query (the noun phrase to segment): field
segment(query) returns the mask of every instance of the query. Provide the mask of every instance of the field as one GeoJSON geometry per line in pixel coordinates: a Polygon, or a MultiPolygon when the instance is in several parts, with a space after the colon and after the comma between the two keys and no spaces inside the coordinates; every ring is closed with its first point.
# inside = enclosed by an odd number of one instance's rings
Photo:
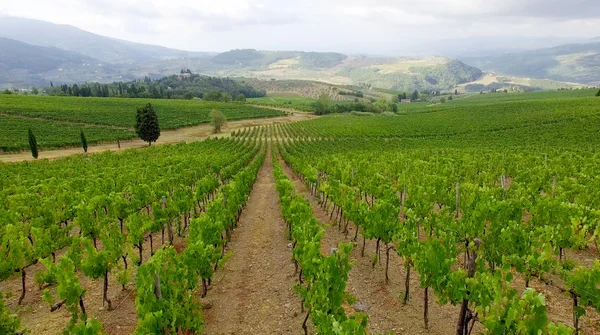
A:
{"type": "Polygon", "coordinates": [[[2,131],[4,136],[0,137],[0,148],[5,151],[13,151],[27,148],[27,128],[31,128],[37,136],[42,148],[71,146],[79,144],[79,132],[81,128],[89,134],[90,142],[111,141],[134,138],[135,114],[137,108],[149,103],[155,107],[161,129],[173,129],[210,122],[209,114],[212,109],[221,110],[228,120],[233,120],[280,116],[285,113],[277,110],[255,107],[243,104],[229,103],[205,102],[197,100],[137,99],[111,98],[90,98],[10,95],[0,95],[0,113],[4,121],[2,131]],[[57,127],[65,131],[53,132],[51,127],[57,127]],[[7,118],[10,116],[16,116],[27,119],[7,118]]]}
{"type": "Polygon", "coordinates": [[[80,135],[80,131],[84,132],[89,144],[96,144],[102,142],[108,142],[129,139],[136,137],[135,132],[129,129],[125,129],[95,126],[96,125],[76,125],[52,121],[37,119],[13,117],[0,115],[0,121],[2,125],[0,132],[0,150],[5,152],[18,151],[28,147],[28,129],[32,129],[37,137],[38,144],[41,149],[70,146],[78,146],[81,144],[80,135]]]}
{"type": "Polygon", "coordinates": [[[590,97],[590,90],[539,93],[478,95],[437,105],[414,104],[400,115],[332,115],[302,121],[236,129],[229,138],[32,162],[0,164],[0,292],[5,296],[0,305],[0,328],[9,334],[25,328],[33,333],[122,334],[449,334],[600,334],[600,269],[598,239],[600,235],[599,148],[600,117],[599,98],[590,97]]]}
{"type": "MultiPolygon", "coordinates": [[[[308,112],[315,112],[314,103],[318,100],[314,98],[308,98],[303,96],[289,95],[269,95],[262,98],[252,98],[247,100],[249,104],[261,105],[275,107],[293,109],[308,112]]],[[[343,104],[352,101],[353,96],[345,96],[339,95],[335,92],[330,92],[335,97],[340,97],[345,100],[337,100],[332,98],[332,104],[343,104]]]]}
{"type": "Polygon", "coordinates": [[[277,107],[298,109],[299,110],[309,112],[314,112],[314,108],[313,105],[316,99],[299,96],[289,95],[277,95],[273,96],[269,96],[260,98],[253,98],[247,99],[247,102],[251,104],[273,106],[277,107]]]}

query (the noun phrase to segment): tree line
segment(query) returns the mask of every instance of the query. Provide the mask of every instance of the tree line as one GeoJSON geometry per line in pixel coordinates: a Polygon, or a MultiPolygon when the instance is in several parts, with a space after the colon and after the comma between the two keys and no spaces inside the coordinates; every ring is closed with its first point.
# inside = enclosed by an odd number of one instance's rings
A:
{"type": "Polygon", "coordinates": [[[192,73],[188,70],[182,70],[180,74],[168,76],[158,79],[147,78],[125,82],[114,82],[110,84],[92,83],[55,85],[51,82],[44,90],[48,95],[61,96],[104,97],[171,99],[190,99],[197,98],[202,99],[206,96],[213,101],[225,101],[227,97],[236,97],[236,100],[241,100],[240,96],[247,98],[265,97],[266,90],[258,90],[249,85],[243,80],[206,76],[192,73]],[[217,94],[224,95],[219,97],[215,100],[217,94]]]}

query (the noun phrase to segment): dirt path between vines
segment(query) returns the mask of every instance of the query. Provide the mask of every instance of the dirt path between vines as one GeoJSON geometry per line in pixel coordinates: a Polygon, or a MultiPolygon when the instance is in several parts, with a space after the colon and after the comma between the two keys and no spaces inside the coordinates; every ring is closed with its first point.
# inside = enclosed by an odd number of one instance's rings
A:
{"type": "Polygon", "coordinates": [[[285,235],[286,229],[281,213],[272,167],[270,150],[261,168],[238,227],[232,235],[232,240],[227,247],[227,251],[233,253],[224,266],[217,271],[204,304],[212,307],[205,311],[206,326],[204,334],[210,335],[241,334],[298,334],[302,332],[301,325],[304,317],[300,312],[300,300],[293,290],[295,282],[294,267],[291,261],[291,250],[285,235]]]}
{"type": "MultiPolygon", "coordinates": [[[[389,284],[385,285],[385,255],[382,244],[382,262],[373,268],[371,261],[375,252],[375,241],[366,240],[365,256],[361,258],[362,238],[359,233],[359,242],[355,247],[352,253],[353,266],[350,273],[346,291],[357,298],[357,303],[353,305],[354,309],[364,312],[369,315],[368,328],[368,334],[392,333],[397,334],[456,334],[455,328],[459,310],[457,307],[447,305],[441,306],[435,302],[435,297],[431,289],[429,295],[429,329],[425,329],[423,320],[424,290],[419,287],[419,279],[414,268],[411,272],[410,301],[407,305],[403,305],[404,284],[406,272],[401,259],[390,250],[389,284]]],[[[355,228],[350,224],[348,237],[339,231],[336,223],[331,223],[328,214],[318,203],[315,197],[310,194],[304,183],[282,162],[285,172],[295,183],[297,192],[309,200],[315,216],[319,221],[326,224],[326,233],[321,241],[321,251],[327,253],[340,242],[351,242],[355,233],[355,228]]],[[[476,327],[474,333],[482,329],[476,327]]]]}
{"type": "MultiPolygon", "coordinates": [[[[277,117],[254,119],[249,119],[230,121],[222,128],[222,132],[216,135],[212,133],[212,128],[210,124],[205,124],[172,130],[165,130],[161,132],[161,136],[154,145],[196,141],[210,137],[228,137],[235,130],[247,127],[268,125],[298,121],[311,119],[317,116],[305,113],[294,112],[293,115],[289,114],[285,116],[277,117]]],[[[90,145],[88,149],[88,153],[97,153],[107,151],[119,151],[134,148],[144,148],[148,146],[146,142],[136,139],[134,140],[121,141],[121,148],[118,147],[117,143],[105,143],[97,145],[90,145]]],[[[39,159],[56,159],[83,153],[80,147],[40,151],[39,154],[39,159]]],[[[34,160],[29,151],[24,151],[15,153],[0,154],[0,162],[14,162],[34,160]]]]}

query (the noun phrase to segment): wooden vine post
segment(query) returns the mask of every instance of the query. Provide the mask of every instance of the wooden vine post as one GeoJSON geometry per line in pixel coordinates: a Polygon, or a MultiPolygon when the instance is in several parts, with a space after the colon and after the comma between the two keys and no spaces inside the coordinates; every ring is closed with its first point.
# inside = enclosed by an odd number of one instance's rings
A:
{"type": "MultiPolygon", "coordinates": [[[[469,335],[469,322],[474,321],[474,317],[468,307],[469,302],[468,298],[464,298],[460,308],[459,317],[456,330],[456,335],[469,335]]],[[[468,274],[468,278],[473,278],[476,268],[476,263],[477,253],[482,243],[481,239],[475,238],[473,241],[475,245],[475,249],[471,252],[468,258],[468,264],[467,268],[468,274]]],[[[467,289],[467,296],[469,292],[467,289]]]]}

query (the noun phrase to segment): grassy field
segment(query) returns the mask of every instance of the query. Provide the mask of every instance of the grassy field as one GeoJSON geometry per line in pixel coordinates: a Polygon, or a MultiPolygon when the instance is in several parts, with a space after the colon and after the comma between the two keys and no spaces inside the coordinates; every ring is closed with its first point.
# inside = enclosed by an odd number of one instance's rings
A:
{"type": "Polygon", "coordinates": [[[287,108],[291,108],[303,111],[314,112],[314,108],[313,105],[316,99],[299,96],[287,95],[278,95],[274,96],[268,96],[260,98],[253,98],[247,99],[247,102],[252,104],[273,106],[278,107],[287,108]]]}
{"type": "MultiPolygon", "coordinates": [[[[290,95],[274,95],[260,98],[255,98],[247,99],[248,103],[260,105],[295,109],[308,112],[315,112],[314,105],[317,99],[300,96],[290,95]]],[[[332,99],[331,104],[340,104],[351,103],[353,100],[336,100],[332,99]]],[[[348,96],[352,98],[352,96],[348,96]]]]}

